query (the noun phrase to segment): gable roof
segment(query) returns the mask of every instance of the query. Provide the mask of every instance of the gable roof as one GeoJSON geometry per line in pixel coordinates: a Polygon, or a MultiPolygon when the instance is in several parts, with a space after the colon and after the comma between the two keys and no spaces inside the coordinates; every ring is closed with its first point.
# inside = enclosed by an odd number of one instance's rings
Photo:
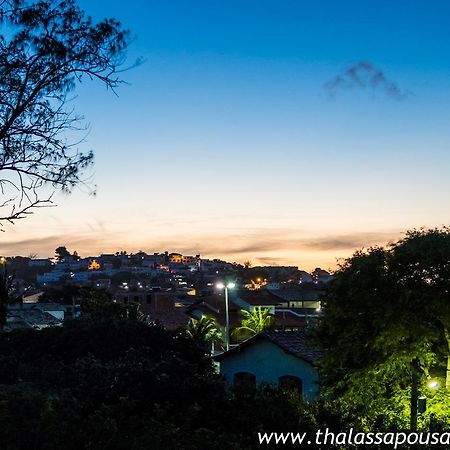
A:
{"type": "Polygon", "coordinates": [[[235,296],[233,295],[229,297],[232,302],[235,298],[239,298],[247,303],[252,306],[275,306],[280,304],[280,299],[273,296],[265,290],[249,291],[251,290],[239,290],[235,296]]]}
{"type": "Polygon", "coordinates": [[[250,338],[226,352],[214,356],[213,359],[220,360],[233,355],[243,350],[249,346],[260,340],[267,340],[280,348],[285,352],[313,364],[319,359],[320,355],[319,349],[311,343],[309,338],[303,330],[297,331],[272,331],[264,332],[256,336],[250,338]]]}

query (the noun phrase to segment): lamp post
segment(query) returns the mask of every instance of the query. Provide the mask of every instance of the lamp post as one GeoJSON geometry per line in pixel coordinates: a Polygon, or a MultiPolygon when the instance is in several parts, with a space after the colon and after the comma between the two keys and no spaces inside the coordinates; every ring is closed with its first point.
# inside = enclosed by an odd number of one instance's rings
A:
{"type": "Polygon", "coordinates": [[[215,286],[220,289],[224,289],[225,305],[225,322],[226,320],[225,329],[225,335],[226,351],[228,351],[230,346],[230,335],[229,330],[230,332],[229,321],[229,310],[228,293],[228,289],[232,289],[235,287],[235,283],[231,282],[227,282],[229,283],[219,283],[215,286]]]}
{"type": "MultiPolygon", "coordinates": [[[[419,396],[419,390],[420,378],[423,372],[423,368],[421,366],[418,358],[414,358],[411,362],[411,387],[410,410],[410,427],[411,431],[417,431],[417,421],[418,415],[424,413],[427,408],[427,399],[425,395],[419,396]]],[[[427,384],[428,388],[434,390],[438,389],[439,385],[438,381],[435,379],[429,379],[427,384]]]]}

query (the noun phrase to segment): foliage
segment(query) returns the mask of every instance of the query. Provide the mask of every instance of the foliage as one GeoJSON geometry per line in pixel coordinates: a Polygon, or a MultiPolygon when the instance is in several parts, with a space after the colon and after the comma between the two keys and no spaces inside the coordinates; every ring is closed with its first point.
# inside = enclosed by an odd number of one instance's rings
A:
{"type": "Polygon", "coordinates": [[[18,299],[14,295],[13,282],[14,278],[14,274],[9,275],[7,268],[7,264],[5,259],[1,257],[0,262],[0,329],[1,331],[6,323],[7,315],[7,305],[13,301],[18,299]]]}
{"type": "Polygon", "coordinates": [[[97,80],[112,90],[120,84],[117,72],[123,61],[128,35],[117,20],[107,19],[95,24],[76,4],[74,0],[12,0],[0,2],[0,22],[2,26],[0,37],[0,183],[3,199],[0,203],[0,224],[5,221],[11,222],[24,217],[38,207],[49,206],[52,202],[52,195],[48,193],[48,187],[70,192],[73,187],[83,182],[83,173],[93,162],[93,152],[83,153],[77,150],[78,141],[69,141],[75,130],[82,129],[80,116],[76,115],[70,105],[70,94],[82,80],[97,80]]]}
{"type": "Polygon", "coordinates": [[[283,392],[267,386],[245,394],[226,391],[222,381],[214,372],[211,362],[197,346],[184,333],[167,331],[156,325],[127,320],[77,320],[66,324],[63,328],[51,328],[40,331],[30,330],[0,334],[0,437],[3,449],[14,450],[33,448],[37,450],[77,450],[81,448],[120,450],[168,449],[179,450],[229,449],[246,450],[260,448],[256,435],[257,431],[276,430],[315,430],[318,423],[335,428],[343,426],[326,406],[307,405],[283,392]]]}
{"type": "Polygon", "coordinates": [[[263,332],[263,331],[273,329],[275,322],[270,310],[271,309],[258,306],[251,311],[241,310],[241,314],[243,315],[241,326],[233,330],[233,336],[239,339],[245,339],[263,332]]]}
{"type": "MultiPolygon", "coordinates": [[[[406,428],[409,423],[409,407],[411,387],[411,361],[416,358],[420,361],[421,369],[420,392],[429,396],[429,410],[448,409],[450,403],[442,397],[430,396],[426,383],[429,377],[441,379],[441,388],[445,388],[446,368],[449,351],[448,331],[450,326],[450,229],[415,230],[408,232],[404,238],[386,248],[377,247],[356,253],[342,264],[329,285],[323,303],[323,315],[316,334],[325,351],[320,363],[321,380],[324,395],[334,400],[344,415],[356,424],[370,428],[406,428]],[[436,404],[439,397],[440,407],[436,404]]],[[[419,422],[423,428],[430,426],[431,415],[423,415],[419,422]]]]}
{"type": "Polygon", "coordinates": [[[56,259],[61,262],[71,256],[70,252],[69,252],[65,246],[60,246],[55,249],[55,251],[56,259]]]}
{"type": "Polygon", "coordinates": [[[212,317],[203,316],[199,319],[190,318],[186,331],[187,336],[195,342],[195,344],[206,351],[210,351],[214,344],[218,344],[223,342],[222,332],[218,326],[216,320],[212,317]]]}

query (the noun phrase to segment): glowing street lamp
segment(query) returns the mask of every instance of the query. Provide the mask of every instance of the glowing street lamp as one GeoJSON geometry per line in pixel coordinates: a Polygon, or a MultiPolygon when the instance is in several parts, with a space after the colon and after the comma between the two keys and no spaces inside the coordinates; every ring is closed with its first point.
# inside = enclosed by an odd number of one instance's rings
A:
{"type": "Polygon", "coordinates": [[[228,293],[228,289],[232,289],[236,286],[235,283],[231,282],[226,283],[226,284],[221,282],[221,283],[216,284],[217,289],[224,289],[225,305],[225,313],[226,323],[225,327],[226,341],[226,350],[228,351],[230,346],[229,331],[229,310],[228,293]]]}

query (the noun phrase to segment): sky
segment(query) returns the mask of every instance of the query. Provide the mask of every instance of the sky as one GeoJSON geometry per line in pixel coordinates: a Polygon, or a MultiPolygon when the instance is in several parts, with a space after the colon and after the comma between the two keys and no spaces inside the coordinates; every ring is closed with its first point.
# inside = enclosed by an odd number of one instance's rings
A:
{"type": "Polygon", "coordinates": [[[84,256],[117,251],[175,251],[240,262],[293,265],[309,271],[317,266],[334,270],[338,261],[361,249],[398,240],[407,229],[450,225],[450,126],[450,3],[446,1],[342,1],[235,0],[157,1],[79,0],[79,4],[96,19],[115,17],[132,32],[133,40],[128,50],[128,65],[141,58],[144,62],[122,74],[127,83],[120,87],[116,96],[97,83],[81,84],[73,104],[91,126],[81,150],[95,150],[95,164],[92,174],[98,192],[95,197],[80,188],[70,195],[56,194],[56,208],[41,209],[29,218],[5,226],[0,238],[0,254],[51,256],[60,244],[84,256]]]}

